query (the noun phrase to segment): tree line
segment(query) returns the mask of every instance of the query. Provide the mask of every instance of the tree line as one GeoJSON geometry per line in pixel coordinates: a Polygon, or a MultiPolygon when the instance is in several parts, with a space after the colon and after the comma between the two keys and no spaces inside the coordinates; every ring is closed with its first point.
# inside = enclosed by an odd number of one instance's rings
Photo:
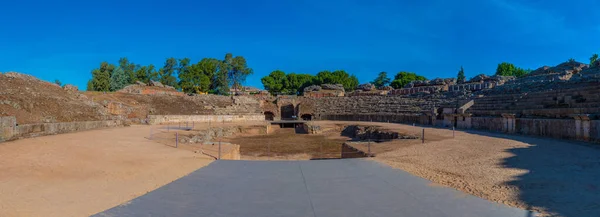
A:
{"type": "Polygon", "coordinates": [[[329,84],[342,84],[346,91],[350,91],[355,89],[359,86],[359,82],[356,76],[349,74],[344,70],[326,71],[321,71],[314,76],[309,74],[301,74],[291,73],[287,74],[283,71],[279,70],[275,70],[265,77],[261,78],[261,82],[267,91],[274,95],[298,95],[302,93],[304,88],[312,85],[329,84]]]}
{"type": "Polygon", "coordinates": [[[91,70],[92,78],[88,81],[87,88],[88,91],[117,91],[128,85],[133,84],[139,81],[146,83],[157,81],[187,93],[194,93],[205,92],[225,95],[229,93],[230,86],[235,89],[240,89],[247,76],[252,74],[253,70],[248,66],[244,56],[234,56],[230,53],[227,53],[223,60],[212,58],[204,58],[196,63],[191,63],[190,58],[177,59],[172,57],[167,59],[161,68],[157,68],[152,64],[145,66],[129,61],[126,57],[120,58],[116,65],[108,62],[102,62],[98,68],[91,70]]]}
{"type": "MultiPolygon", "coordinates": [[[[261,78],[261,82],[267,91],[274,95],[283,94],[287,94],[298,95],[302,94],[304,88],[311,85],[330,84],[343,84],[345,91],[351,91],[356,89],[359,84],[358,80],[355,75],[352,75],[343,70],[337,70],[332,72],[328,71],[322,71],[313,76],[310,74],[286,73],[280,70],[275,70],[265,77],[261,78]]],[[[390,86],[396,89],[399,89],[414,81],[423,81],[428,80],[426,77],[413,72],[402,71],[395,74],[392,80],[389,76],[387,72],[380,72],[374,80],[370,82],[377,88],[381,88],[385,86],[390,86]]],[[[495,75],[521,77],[526,75],[533,70],[520,68],[511,63],[504,62],[498,64],[495,75]]],[[[461,65],[456,78],[458,83],[462,83],[467,82],[464,69],[461,65]]]]}

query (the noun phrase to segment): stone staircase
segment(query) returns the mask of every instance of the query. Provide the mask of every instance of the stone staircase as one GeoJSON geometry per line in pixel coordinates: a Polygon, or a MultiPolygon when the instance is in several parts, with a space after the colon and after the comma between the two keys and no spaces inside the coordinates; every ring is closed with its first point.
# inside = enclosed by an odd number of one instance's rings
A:
{"type": "MultiPolygon", "coordinates": [[[[555,83],[548,83],[543,85],[537,84],[537,88],[544,86],[546,89],[527,89],[532,86],[523,85],[518,91],[506,91],[509,93],[493,92],[489,92],[485,97],[479,98],[474,100],[474,105],[466,111],[476,116],[499,116],[503,113],[509,113],[516,114],[520,117],[562,118],[569,118],[574,114],[590,114],[595,115],[600,114],[600,82],[557,82],[555,83]]],[[[506,89],[510,87],[502,87],[506,89]]]]}

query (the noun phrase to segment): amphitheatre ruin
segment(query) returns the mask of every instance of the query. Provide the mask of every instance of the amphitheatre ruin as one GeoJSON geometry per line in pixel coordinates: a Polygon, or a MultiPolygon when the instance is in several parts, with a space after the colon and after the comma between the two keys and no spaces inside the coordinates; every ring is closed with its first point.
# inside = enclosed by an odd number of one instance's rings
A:
{"type": "Polygon", "coordinates": [[[231,96],[185,94],[156,82],[134,84],[112,93],[81,91],[71,85],[59,86],[25,74],[10,72],[0,74],[0,216],[343,216],[599,216],[600,208],[600,97],[600,60],[594,66],[572,61],[549,67],[542,67],[521,78],[478,75],[464,83],[457,83],[455,79],[437,79],[413,82],[401,89],[385,88],[379,89],[367,84],[350,93],[335,84],[308,87],[302,96],[283,95],[273,96],[264,92],[231,96]],[[398,191],[406,191],[412,198],[400,197],[398,191]],[[409,177],[410,181],[400,181],[399,174],[409,177]],[[296,191],[309,196],[298,200],[296,191]],[[329,190],[342,192],[336,195],[323,193],[329,190]],[[427,214],[415,212],[408,207],[416,207],[427,214]],[[391,190],[380,190],[384,185],[391,190]]]}

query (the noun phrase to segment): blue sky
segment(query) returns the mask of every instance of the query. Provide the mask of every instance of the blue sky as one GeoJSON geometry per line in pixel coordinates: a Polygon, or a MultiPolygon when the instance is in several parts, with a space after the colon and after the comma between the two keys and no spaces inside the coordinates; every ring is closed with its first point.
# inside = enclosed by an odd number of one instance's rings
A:
{"type": "Polygon", "coordinates": [[[403,0],[349,0],[243,1],[239,0],[221,1],[154,1],[150,0],[120,1],[40,1],[0,1],[0,72],[15,71],[34,75],[42,79],[52,81],[56,79],[85,88],[87,80],[91,77],[90,71],[104,61],[115,62],[124,55],[137,64],[162,66],[167,57],[189,57],[195,62],[204,57],[222,58],[228,52],[245,57],[255,72],[245,84],[262,88],[260,78],[277,69],[289,72],[314,74],[322,70],[343,69],[358,76],[361,83],[371,81],[379,71],[387,71],[391,76],[400,71],[411,71],[430,77],[455,77],[460,65],[464,66],[468,78],[480,73],[492,74],[499,62],[507,61],[521,67],[534,69],[543,65],[555,65],[572,57],[586,64],[591,54],[600,52],[600,13],[596,13],[598,3],[593,0],[572,0],[567,3],[559,0],[425,0],[421,1],[403,0]]]}

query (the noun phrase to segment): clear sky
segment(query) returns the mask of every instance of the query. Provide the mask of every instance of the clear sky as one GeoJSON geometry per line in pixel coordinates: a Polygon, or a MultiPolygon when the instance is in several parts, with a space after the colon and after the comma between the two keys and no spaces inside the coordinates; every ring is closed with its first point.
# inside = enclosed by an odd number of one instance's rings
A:
{"type": "Polygon", "coordinates": [[[247,79],[246,85],[262,88],[260,78],[277,69],[290,72],[315,74],[320,71],[342,69],[357,75],[361,83],[371,81],[379,71],[387,71],[391,76],[399,71],[413,71],[429,78],[442,77],[455,77],[460,65],[464,66],[468,78],[480,73],[493,74],[498,62],[507,61],[521,67],[534,69],[543,65],[554,65],[572,58],[587,63],[591,54],[600,52],[600,16],[596,0],[572,0],[567,2],[560,0],[384,0],[271,0],[188,1],[118,0],[88,1],[5,0],[0,3],[0,71],[15,71],[30,74],[49,81],[56,79],[85,88],[87,80],[91,78],[90,71],[104,61],[115,62],[124,55],[137,64],[162,66],[167,57],[190,57],[195,63],[204,57],[223,58],[226,52],[244,56],[255,73],[247,79]]]}

